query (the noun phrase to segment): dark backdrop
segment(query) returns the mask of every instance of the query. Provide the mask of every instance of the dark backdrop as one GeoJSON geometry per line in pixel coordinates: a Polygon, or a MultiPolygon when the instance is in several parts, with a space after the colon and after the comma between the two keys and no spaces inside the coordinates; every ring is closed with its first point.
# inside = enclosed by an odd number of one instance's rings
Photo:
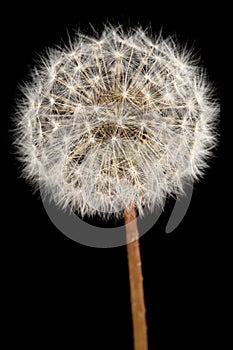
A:
{"type": "MultiPolygon", "coordinates": [[[[220,99],[221,80],[220,71],[221,39],[224,34],[221,9],[214,4],[205,8],[199,3],[174,4],[139,1],[132,4],[116,2],[101,3],[58,1],[54,5],[47,3],[7,4],[1,15],[5,20],[2,30],[2,54],[4,62],[1,68],[5,86],[2,103],[1,117],[4,125],[2,140],[4,147],[3,185],[4,203],[3,219],[7,221],[2,233],[7,239],[7,244],[3,246],[3,271],[5,296],[2,303],[6,308],[4,315],[5,334],[7,334],[8,349],[13,342],[24,349],[45,348],[55,348],[59,345],[64,349],[133,349],[126,250],[126,246],[110,249],[96,249],[80,245],[70,240],[55,228],[48,217],[38,195],[32,195],[30,186],[19,177],[17,161],[12,153],[11,142],[8,131],[12,126],[9,117],[13,115],[18,84],[25,80],[33,61],[44,48],[67,39],[67,29],[71,34],[73,29],[80,28],[87,33],[91,32],[89,22],[99,31],[106,21],[132,26],[139,24],[151,27],[152,32],[158,32],[162,28],[164,34],[175,33],[181,42],[186,42],[200,55],[220,99]]],[[[223,193],[224,179],[224,158],[225,136],[223,115],[220,122],[220,142],[206,176],[200,183],[196,184],[190,207],[184,219],[177,229],[169,235],[165,234],[165,227],[174,204],[171,200],[156,225],[140,239],[147,312],[149,340],[149,350],[209,348],[219,340],[223,299],[221,291],[224,281],[223,275],[225,255],[223,259],[225,233],[223,213],[225,209],[226,197],[223,193]]]]}

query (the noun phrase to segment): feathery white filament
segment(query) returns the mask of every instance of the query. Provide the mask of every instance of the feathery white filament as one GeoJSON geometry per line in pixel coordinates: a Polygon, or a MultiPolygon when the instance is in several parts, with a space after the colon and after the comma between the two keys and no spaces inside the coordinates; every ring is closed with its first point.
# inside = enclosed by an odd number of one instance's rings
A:
{"type": "Polygon", "coordinates": [[[144,207],[152,208],[157,204],[162,204],[167,195],[175,195],[181,193],[186,180],[199,178],[206,165],[206,160],[215,142],[214,125],[218,109],[216,103],[211,100],[211,89],[207,84],[202,70],[192,63],[190,54],[179,49],[171,38],[165,40],[160,37],[152,40],[140,29],[126,35],[120,30],[109,28],[103,32],[101,37],[96,39],[79,35],[70,48],[49,51],[47,57],[38,69],[33,72],[32,82],[24,88],[25,96],[19,107],[17,144],[24,163],[24,175],[37,184],[39,179],[58,204],[77,210],[81,215],[99,213],[107,215],[113,211],[117,216],[119,211],[133,203],[142,214],[144,207]]]}

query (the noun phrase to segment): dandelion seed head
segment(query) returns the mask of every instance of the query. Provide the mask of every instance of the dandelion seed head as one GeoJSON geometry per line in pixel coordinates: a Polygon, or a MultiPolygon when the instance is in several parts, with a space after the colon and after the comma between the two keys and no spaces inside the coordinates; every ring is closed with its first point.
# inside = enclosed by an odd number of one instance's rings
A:
{"type": "Polygon", "coordinates": [[[24,175],[35,184],[40,181],[57,204],[65,208],[68,206],[84,215],[98,214],[107,216],[111,213],[119,214],[121,210],[133,204],[138,208],[139,214],[143,214],[144,207],[151,209],[157,205],[162,205],[168,195],[177,195],[182,193],[185,182],[200,178],[207,166],[209,157],[216,142],[215,129],[218,106],[212,97],[211,87],[207,82],[202,70],[192,60],[191,54],[177,46],[171,38],[164,39],[160,36],[151,39],[141,28],[124,34],[121,29],[106,28],[100,38],[93,38],[78,34],[71,48],[48,51],[47,58],[43,58],[41,65],[32,72],[32,80],[23,90],[24,96],[19,104],[16,141],[24,166],[24,175]]]}

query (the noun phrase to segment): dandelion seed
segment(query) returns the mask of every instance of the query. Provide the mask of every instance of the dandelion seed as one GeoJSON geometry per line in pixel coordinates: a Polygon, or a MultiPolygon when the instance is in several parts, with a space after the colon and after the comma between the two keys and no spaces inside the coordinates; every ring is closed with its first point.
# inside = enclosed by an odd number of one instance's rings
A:
{"type": "Polygon", "coordinates": [[[53,105],[54,105],[55,101],[55,100],[52,96],[50,99],[50,104],[53,105]]]}

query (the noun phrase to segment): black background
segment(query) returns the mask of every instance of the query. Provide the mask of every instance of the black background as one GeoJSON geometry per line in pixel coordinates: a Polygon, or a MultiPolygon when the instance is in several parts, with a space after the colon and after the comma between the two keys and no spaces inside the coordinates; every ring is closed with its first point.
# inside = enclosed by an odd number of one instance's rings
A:
{"type": "MultiPolygon", "coordinates": [[[[197,3],[182,5],[175,2],[172,7],[169,3],[159,4],[138,1],[132,4],[116,2],[74,3],[65,1],[54,4],[41,2],[16,5],[8,4],[2,14],[5,20],[2,32],[3,63],[2,68],[5,87],[2,103],[4,107],[2,111],[4,154],[3,188],[6,225],[2,235],[7,238],[7,245],[3,247],[3,274],[6,279],[4,286],[6,297],[3,301],[6,311],[4,318],[5,332],[9,349],[12,342],[24,348],[33,349],[37,346],[55,348],[59,345],[64,349],[133,349],[126,250],[126,246],[110,249],[96,249],[80,245],[70,240],[55,228],[48,217],[38,195],[33,196],[29,185],[19,177],[18,164],[12,152],[11,141],[8,131],[12,126],[10,119],[14,113],[14,107],[18,84],[25,80],[33,61],[45,48],[67,39],[67,29],[71,35],[73,29],[80,28],[86,33],[91,33],[89,22],[99,31],[106,22],[123,24],[127,27],[140,24],[144,27],[150,25],[152,32],[159,32],[162,27],[164,35],[175,33],[181,42],[187,42],[189,47],[194,47],[214,84],[219,98],[221,88],[220,61],[222,54],[221,39],[224,34],[221,10],[214,4],[205,8],[197,3]]],[[[140,239],[147,312],[149,343],[149,350],[209,348],[218,341],[223,342],[220,334],[224,297],[224,258],[225,241],[224,214],[226,199],[223,188],[224,178],[225,121],[222,115],[219,126],[220,140],[210,167],[202,181],[196,184],[190,206],[186,215],[179,227],[169,235],[165,235],[165,227],[172,209],[173,202],[169,202],[156,225],[140,239]]]]}

